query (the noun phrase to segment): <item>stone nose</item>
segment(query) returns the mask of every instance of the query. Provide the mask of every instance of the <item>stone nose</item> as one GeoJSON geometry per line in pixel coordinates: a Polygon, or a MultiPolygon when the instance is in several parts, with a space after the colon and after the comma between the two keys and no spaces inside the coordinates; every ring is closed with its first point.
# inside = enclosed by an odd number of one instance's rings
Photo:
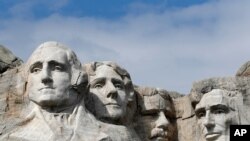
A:
{"type": "Polygon", "coordinates": [[[161,111],[160,113],[159,111],[159,116],[156,122],[156,126],[157,128],[161,128],[165,130],[169,124],[170,123],[168,119],[166,117],[163,111],[161,111]]]}
{"type": "Polygon", "coordinates": [[[44,65],[41,71],[41,79],[42,83],[47,84],[47,83],[51,83],[52,81],[51,75],[51,71],[49,69],[47,65],[44,65]]]}
{"type": "Polygon", "coordinates": [[[213,114],[212,116],[209,110],[205,112],[207,113],[206,114],[204,118],[203,123],[206,128],[210,128],[214,127],[215,123],[214,122],[213,114]]]}
{"type": "Polygon", "coordinates": [[[117,95],[117,90],[113,83],[111,82],[107,82],[106,89],[106,96],[109,98],[116,98],[118,94],[117,95]]]}

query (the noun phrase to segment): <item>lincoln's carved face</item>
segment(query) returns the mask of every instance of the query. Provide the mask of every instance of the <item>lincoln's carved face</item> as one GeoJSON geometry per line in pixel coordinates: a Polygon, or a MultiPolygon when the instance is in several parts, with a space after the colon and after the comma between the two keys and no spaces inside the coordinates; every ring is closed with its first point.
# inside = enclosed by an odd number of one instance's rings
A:
{"type": "Polygon", "coordinates": [[[62,49],[58,47],[46,47],[38,51],[33,54],[28,67],[28,85],[27,90],[28,88],[29,99],[34,102],[41,106],[59,106],[63,104],[67,105],[69,99],[72,99],[69,94],[69,89],[71,85],[71,68],[69,64],[65,50],[62,49]]]}
{"type": "Polygon", "coordinates": [[[229,139],[229,127],[232,122],[232,114],[234,114],[232,110],[229,106],[229,100],[227,97],[223,96],[223,90],[215,89],[208,93],[203,96],[201,100],[197,105],[195,109],[196,115],[198,119],[198,126],[199,124],[201,130],[204,137],[207,141],[228,141],[229,139]]]}
{"type": "Polygon", "coordinates": [[[116,73],[112,67],[106,65],[102,65],[102,66],[97,67],[94,76],[90,76],[90,96],[92,97],[95,110],[95,113],[94,113],[97,118],[112,121],[120,120],[124,115],[125,117],[128,100],[128,95],[126,91],[125,85],[120,75],[116,73]]]}
{"type": "Polygon", "coordinates": [[[174,140],[172,139],[174,135],[175,130],[173,122],[174,114],[171,107],[171,102],[163,98],[158,94],[151,96],[144,96],[143,98],[144,104],[144,108],[141,108],[141,115],[139,119],[139,123],[141,127],[141,129],[145,131],[144,132],[146,140],[153,141],[170,141],[174,140]]]}

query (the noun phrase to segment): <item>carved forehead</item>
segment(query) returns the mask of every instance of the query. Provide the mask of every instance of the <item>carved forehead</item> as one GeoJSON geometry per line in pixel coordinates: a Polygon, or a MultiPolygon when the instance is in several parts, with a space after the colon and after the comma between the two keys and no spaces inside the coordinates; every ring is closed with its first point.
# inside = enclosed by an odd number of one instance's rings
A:
{"type": "Polygon", "coordinates": [[[172,98],[170,97],[169,92],[163,89],[156,88],[150,87],[145,87],[135,86],[135,89],[138,93],[140,97],[148,96],[148,97],[152,96],[157,95],[161,96],[162,98],[168,101],[172,102],[172,98]]]}
{"type": "Polygon", "coordinates": [[[106,65],[101,65],[103,66],[98,66],[100,67],[96,68],[95,75],[91,76],[90,77],[90,81],[95,80],[97,78],[114,78],[122,80],[121,76],[111,67],[106,65]]]}
{"type": "Polygon", "coordinates": [[[71,66],[78,70],[81,70],[81,64],[80,62],[73,51],[69,48],[62,44],[57,42],[51,41],[52,42],[47,42],[43,43],[40,45],[38,47],[32,54],[30,58],[28,60],[25,67],[26,69],[24,70],[28,71],[29,67],[36,59],[40,59],[42,58],[54,56],[55,58],[55,52],[59,52],[59,54],[65,54],[66,57],[65,57],[71,66]]]}
{"type": "Polygon", "coordinates": [[[52,57],[49,59],[54,59],[57,61],[61,60],[62,62],[59,63],[67,63],[71,69],[73,77],[72,78],[72,84],[79,83],[76,85],[78,85],[85,82],[87,79],[87,75],[84,69],[83,71],[81,63],[74,52],[69,48],[62,44],[54,41],[49,41],[51,42],[46,42],[38,46],[38,48],[34,51],[24,67],[23,75],[27,82],[28,75],[29,77],[29,72],[30,66],[34,63],[35,59],[35,58],[42,59],[40,58],[52,57]],[[79,78],[80,76],[81,73],[81,78],[79,78]],[[57,51],[57,55],[55,54],[57,51]]]}
{"type": "Polygon", "coordinates": [[[29,66],[36,62],[41,62],[53,60],[57,62],[63,63],[64,64],[69,63],[69,59],[68,59],[66,51],[60,48],[50,47],[46,48],[44,48],[34,53],[31,57],[27,65],[29,65],[29,66]]]}
{"type": "Polygon", "coordinates": [[[149,111],[157,111],[162,110],[173,111],[173,105],[171,97],[170,97],[168,92],[164,90],[154,88],[146,87],[137,87],[135,88],[139,95],[138,99],[138,103],[141,109],[142,114],[143,113],[149,111]]]}
{"type": "Polygon", "coordinates": [[[61,44],[57,42],[46,42],[44,43],[39,46],[38,47],[32,54],[28,61],[28,64],[31,60],[32,61],[37,58],[49,56],[53,56],[55,52],[59,52],[67,54],[70,52],[71,52],[71,50],[62,44],[61,44]]]}
{"type": "Polygon", "coordinates": [[[91,76],[95,76],[97,72],[95,71],[97,71],[104,66],[110,67],[110,69],[111,69],[119,75],[126,86],[127,89],[131,90],[132,93],[133,89],[133,85],[129,74],[125,69],[121,67],[117,64],[115,62],[107,61],[103,61],[101,62],[92,62],[84,65],[84,67],[86,70],[89,77],[89,81],[90,80],[94,78],[91,76]]]}
{"type": "Polygon", "coordinates": [[[212,91],[205,94],[203,96],[200,101],[196,106],[196,109],[202,108],[209,107],[217,105],[223,105],[228,106],[229,102],[230,102],[228,97],[226,93],[227,93],[227,91],[218,89],[216,89],[212,90],[212,91]]]}
{"type": "Polygon", "coordinates": [[[85,64],[85,66],[87,69],[88,74],[91,75],[95,75],[95,73],[99,67],[105,66],[109,66],[110,67],[118,74],[124,79],[126,78],[127,79],[131,80],[129,73],[123,68],[119,66],[119,65],[114,62],[108,61],[104,61],[102,62],[93,62],[89,64],[85,64]]]}
{"type": "Polygon", "coordinates": [[[150,96],[143,96],[143,100],[141,101],[144,103],[140,103],[140,106],[142,111],[157,110],[166,110],[170,111],[172,110],[171,107],[172,107],[171,104],[172,104],[169,100],[165,99],[158,94],[150,96]]]}

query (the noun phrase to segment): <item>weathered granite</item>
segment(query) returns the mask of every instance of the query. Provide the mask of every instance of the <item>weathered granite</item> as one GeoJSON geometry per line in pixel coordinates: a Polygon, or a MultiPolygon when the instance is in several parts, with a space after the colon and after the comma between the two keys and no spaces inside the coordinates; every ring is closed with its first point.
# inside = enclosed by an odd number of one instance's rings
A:
{"type": "Polygon", "coordinates": [[[240,77],[244,76],[249,77],[250,73],[250,61],[248,61],[245,63],[237,70],[236,75],[236,76],[240,77]]]}
{"type": "Polygon", "coordinates": [[[94,62],[85,65],[85,70],[86,68],[89,78],[89,92],[85,98],[86,104],[86,108],[101,122],[100,127],[102,131],[110,136],[112,140],[120,141],[127,140],[133,140],[135,141],[140,140],[133,128],[132,121],[136,110],[135,95],[132,81],[128,72],[117,64],[113,62],[106,61],[102,62],[94,62]]]}
{"type": "Polygon", "coordinates": [[[109,136],[101,132],[97,123],[92,115],[86,111],[83,96],[86,92],[87,84],[87,76],[85,72],[83,72],[80,62],[72,51],[63,45],[57,42],[45,42],[38,47],[33,53],[27,62],[23,69],[23,77],[25,81],[25,87],[23,95],[29,100],[23,104],[28,106],[22,109],[23,116],[19,117],[20,119],[15,128],[4,134],[1,138],[1,140],[8,140],[47,141],[63,140],[67,141],[69,140],[73,141],[86,140],[110,140],[109,136]]]}
{"type": "MultiPolygon", "coordinates": [[[[189,130],[196,131],[193,136],[192,140],[197,141],[195,140],[201,141],[205,140],[224,141],[229,141],[229,134],[228,132],[230,124],[250,124],[250,120],[249,111],[249,98],[250,78],[246,77],[222,77],[218,78],[212,78],[199,81],[195,82],[190,93],[189,98],[191,102],[194,112],[194,117],[191,118],[196,121],[195,126],[189,130]],[[220,104],[222,108],[214,106],[214,111],[209,117],[207,111],[200,107],[206,106],[208,108],[213,105],[217,105],[220,104]],[[206,136],[208,131],[215,131],[220,132],[220,134],[206,136]],[[203,121],[210,121],[205,118],[213,119],[213,122],[208,124],[203,121]],[[223,128],[219,125],[223,125],[224,124],[223,128]],[[220,116],[220,118],[217,117],[220,116]]],[[[187,136],[183,131],[182,136],[187,136]]],[[[185,125],[180,126],[186,126],[185,125]]]]}
{"type": "Polygon", "coordinates": [[[12,52],[5,47],[1,45],[0,46],[0,73],[2,73],[9,69],[14,68],[21,65],[23,62],[20,58],[16,57],[12,52]]]}
{"type": "Polygon", "coordinates": [[[20,111],[23,109],[24,105],[24,96],[23,98],[24,88],[25,84],[22,77],[21,78],[22,67],[16,67],[18,68],[11,69],[0,75],[0,114],[1,112],[0,119],[0,134],[3,134],[12,129],[15,125],[20,119],[20,111]]]}
{"type": "Polygon", "coordinates": [[[135,87],[135,89],[138,95],[138,104],[137,119],[135,123],[136,125],[136,130],[140,136],[143,141],[159,140],[176,141],[177,139],[177,132],[176,119],[175,110],[174,106],[173,101],[170,95],[166,90],[148,87],[135,87]]]}
{"type": "Polygon", "coordinates": [[[250,91],[249,62],[245,63],[237,72],[236,77],[219,77],[206,79],[194,82],[189,95],[184,95],[177,92],[156,88],[139,86],[133,85],[132,80],[127,70],[114,62],[108,61],[93,62],[82,65],[74,52],[64,45],[57,42],[45,42],[35,50],[26,64],[20,66],[16,65],[12,65],[4,72],[0,74],[0,140],[15,141],[19,140],[32,141],[90,141],[183,141],[229,141],[228,129],[230,124],[250,124],[250,91]]]}

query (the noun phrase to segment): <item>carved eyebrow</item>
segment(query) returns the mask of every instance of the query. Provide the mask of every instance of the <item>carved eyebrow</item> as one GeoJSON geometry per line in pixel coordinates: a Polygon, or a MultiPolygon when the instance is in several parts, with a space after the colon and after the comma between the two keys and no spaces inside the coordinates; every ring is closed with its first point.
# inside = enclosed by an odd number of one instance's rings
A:
{"type": "Polygon", "coordinates": [[[29,71],[32,72],[32,69],[36,67],[41,67],[42,66],[42,62],[38,61],[39,62],[36,62],[30,65],[32,66],[29,67],[29,71]]]}
{"type": "MultiPolygon", "coordinates": [[[[228,112],[229,110],[230,109],[234,111],[234,109],[225,105],[221,104],[216,104],[218,105],[214,105],[210,106],[210,108],[212,111],[215,110],[219,109],[223,109],[228,112]]],[[[195,113],[197,113],[201,112],[206,111],[205,108],[206,107],[202,107],[195,109],[195,113]]]]}
{"type": "Polygon", "coordinates": [[[211,110],[223,109],[224,110],[227,112],[229,111],[229,107],[225,105],[222,104],[219,104],[211,106],[211,110]]]}
{"type": "Polygon", "coordinates": [[[66,68],[66,64],[53,60],[52,60],[47,63],[50,65],[58,65],[62,67],[66,68]]]}
{"type": "Polygon", "coordinates": [[[196,115],[197,113],[205,111],[205,107],[201,107],[196,109],[195,110],[196,115]]]}
{"type": "Polygon", "coordinates": [[[102,78],[97,78],[90,82],[90,85],[93,85],[100,82],[103,83],[105,82],[106,78],[104,77],[100,77],[102,78]]]}
{"type": "Polygon", "coordinates": [[[111,81],[114,83],[124,84],[125,83],[121,80],[116,78],[112,78],[111,81]]]}
{"type": "Polygon", "coordinates": [[[141,115],[147,115],[154,114],[158,114],[159,110],[160,109],[145,109],[147,110],[142,110],[140,111],[141,115]]]}

